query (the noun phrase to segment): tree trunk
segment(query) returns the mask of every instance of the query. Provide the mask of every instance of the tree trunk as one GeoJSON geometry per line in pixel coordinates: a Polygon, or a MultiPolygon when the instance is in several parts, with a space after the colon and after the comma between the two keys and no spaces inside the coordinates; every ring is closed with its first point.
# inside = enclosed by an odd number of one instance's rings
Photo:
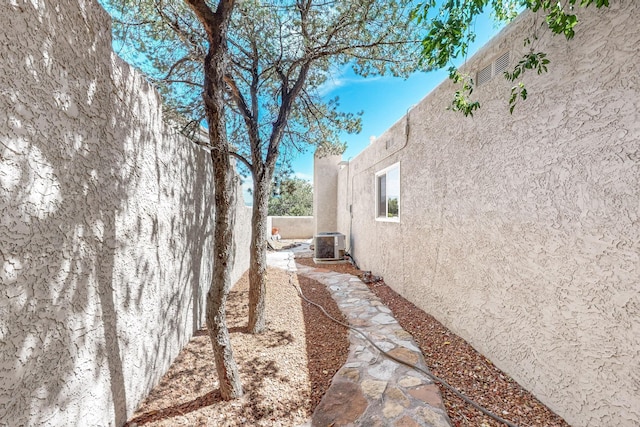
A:
{"type": "Polygon", "coordinates": [[[222,399],[228,400],[236,398],[242,395],[242,389],[237,366],[234,359],[228,330],[226,324],[226,301],[231,285],[231,275],[235,254],[233,238],[233,232],[235,217],[236,187],[234,177],[234,172],[229,163],[229,157],[224,151],[214,149],[211,154],[214,165],[215,201],[215,207],[214,262],[214,268],[211,286],[207,294],[206,320],[214,352],[216,370],[218,375],[222,399]]]}
{"type": "Polygon", "coordinates": [[[233,237],[236,203],[236,191],[235,172],[231,163],[226,129],[224,93],[226,87],[224,81],[227,47],[227,30],[235,0],[220,0],[214,13],[204,0],[185,0],[201,22],[208,35],[209,49],[204,61],[204,75],[203,98],[211,147],[211,157],[214,171],[215,217],[212,282],[207,294],[206,320],[214,353],[216,370],[218,375],[221,397],[226,400],[235,399],[243,394],[237,366],[234,359],[228,330],[226,324],[226,301],[231,285],[231,274],[235,255],[233,237]]]}
{"type": "Polygon", "coordinates": [[[252,218],[252,234],[250,252],[250,267],[249,276],[250,280],[249,297],[249,312],[248,329],[249,333],[260,333],[264,331],[266,324],[265,305],[266,283],[266,270],[267,266],[266,257],[266,244],[267,232],[266,228],[268,211],[268,204],[271,181],[271,175],[267,173],[261,179],[254,182],[252,218]]]}

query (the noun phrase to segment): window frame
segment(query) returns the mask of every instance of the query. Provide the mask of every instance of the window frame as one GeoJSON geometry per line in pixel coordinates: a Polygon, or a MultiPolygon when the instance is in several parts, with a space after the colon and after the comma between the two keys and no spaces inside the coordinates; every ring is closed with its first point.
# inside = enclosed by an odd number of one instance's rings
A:
{"type": "Polygon", "coordinates": [[[400,206],[401,196],[400,161],[393,164],[375,173],[374,180],[375,193],[374,214],[375,221],[386,222],[400,222],[401,212],[400,206]],[[390,172],[397,169],[398,179],[398,215],[394,217],[389,217],[389,204],[388,187],[389,183],[387,176],[390,172]],[[385,216],[380,215],[379,209],[381,204],[380,201],[380,177],[385,176],[385,216]]]}

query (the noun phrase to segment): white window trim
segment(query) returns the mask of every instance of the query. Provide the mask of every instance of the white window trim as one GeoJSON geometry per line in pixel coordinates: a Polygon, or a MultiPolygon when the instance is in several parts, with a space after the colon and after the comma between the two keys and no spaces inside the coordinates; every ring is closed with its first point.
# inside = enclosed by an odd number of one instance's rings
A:
{"type": "MultiPolygon", "coordinates": [[[[383,222],[394,222],[399,223],[400,221],[402,209],[401,208],[401,203],[402,199],[400,162],[397,162],[375,173],[374,180],[375,195],[374,197],[375,201],[374,206],[374,217],[376,221],[383,222]],[[385,217],[378,216],[378,198],[379,196],[378,179],[379,176],[387,174],[391,170],[395,169],[396,167],[398,171],[399,186],[398,203],[398,216],[390,218],[385,216],[385,217]]],[[[388,205],[387,210],[388,212],[388,205]]]]}

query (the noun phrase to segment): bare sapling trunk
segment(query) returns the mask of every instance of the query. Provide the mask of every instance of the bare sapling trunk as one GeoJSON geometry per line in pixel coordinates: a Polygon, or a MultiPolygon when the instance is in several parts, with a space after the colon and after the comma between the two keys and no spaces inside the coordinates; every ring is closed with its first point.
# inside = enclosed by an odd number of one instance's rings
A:
{"type": "Polygon", "coordinates": [[[249,273],[250,279],[248,333],[262,333],[266,326],[265,304],[266,288],[266,271],[267,267],[266,254],[266,245],[267,233],[271,230],[266,230],[268,210],[268,204],[271,178],[269,175],[254,183],[252,221],[252,234],[250,252],[250,269],[249,273]]]}

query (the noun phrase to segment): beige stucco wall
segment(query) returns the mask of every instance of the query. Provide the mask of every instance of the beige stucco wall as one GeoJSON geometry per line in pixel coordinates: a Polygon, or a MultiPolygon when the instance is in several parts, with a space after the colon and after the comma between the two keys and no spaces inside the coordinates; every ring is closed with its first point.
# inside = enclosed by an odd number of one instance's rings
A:
{"type": "Polygon", "coordinates": [[[337,208],[338,164],[342,157],[338,155],[329,155],[322,157],[315,155],[314,160],[313,201],[313,215],[315,219],[314,235],[323,232],[332,232],[337,230],[337,208]]]}
{"type": "Polygon", "coordinates": [[[286,239],[305,239],[313,237],[315,220],[313,216],[270,216],[269,219],[271,225],[269,228],[269,234],[272,228],[278,228],[281,238],[286,239]]]}
{"type": "MultiPolygon", "coordinates": [[[[0,425],[35,425],[66,426],[121,425],[160,377],[203,320],[204,292],[211,280],[212,210],[209,155],[163,126],[159,94],[140,75],[112,53],[108,15],[93,1],[32,2],[19,0],[0,4],[0,247],[0,425]]],[[[247,266],[249,212],[244,207],[239,211],[236,278],[247,266]]]]}
{"type": "MultiPolygon", "coordinates": [[[[530,99],[518,106],[512,116],[508,112],[509,83],[499,76],[474,91],[483,106],[472,119],[444,110],[456,90],[446,81],[339,172],[338,217],[339,231],[350,233],[349,205],[353,205],[352,252],[361,267],[383,276],[389,285],[452,329],[575,426],[636,426],[640,424],[640,61],[637,54],[640,43],[640,4],[635,1],[612,2],[609,10],[582,12],[576,38],[570,42],[545,34],[539,46],[551,59],[548,75],[525,74],[530,99]],[[401,166],[401,223],[374,221],[374,173],[396,162],[401,166]]],[[[531,34],[532,15],[525,15],[512,24],[468,62],[469,69],[476,72],[509,49],[513,63],[523,54],[523,38],[531,34]]]]}

